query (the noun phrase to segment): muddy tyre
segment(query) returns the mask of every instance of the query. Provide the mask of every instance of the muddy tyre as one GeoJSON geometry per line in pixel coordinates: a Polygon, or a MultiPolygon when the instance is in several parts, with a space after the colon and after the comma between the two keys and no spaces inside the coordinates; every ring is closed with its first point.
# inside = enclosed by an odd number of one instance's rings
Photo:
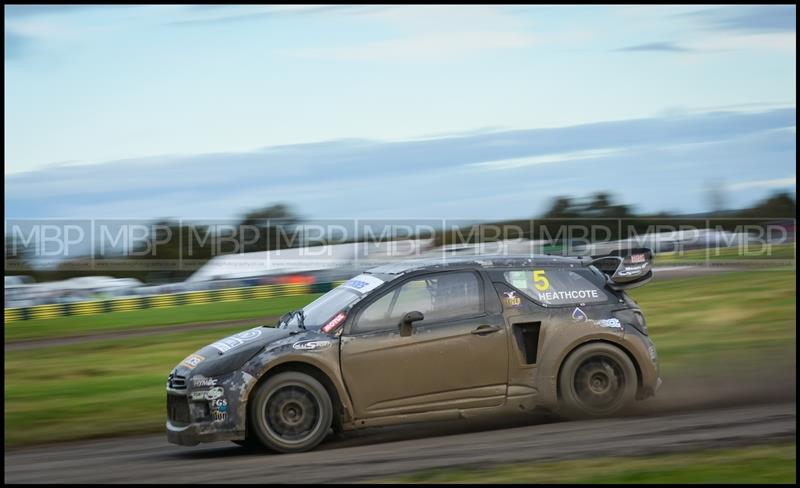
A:
{"type": "Polygon", "coordinates": [[[606,343],[591,343],[579,347],[568,356],[562,366],[559,378],[559,415],[569,419],[606,417],[613,415],[634,401],[637,388],[637,375],[635,367],[627,354],[617,347],[606,343]]]}
{"type": "Polygon", "coordinates": [[[282,372],[268,379],[258,387],[249,403],[248,413],[250,429],[255,439],[269,449],[283,453],[300,452],[310,450],[320,443],[327,435],[332,423],[333,413],[332,402],[324,386],[317,380],[309,375],[297,372],[282,372]]]}

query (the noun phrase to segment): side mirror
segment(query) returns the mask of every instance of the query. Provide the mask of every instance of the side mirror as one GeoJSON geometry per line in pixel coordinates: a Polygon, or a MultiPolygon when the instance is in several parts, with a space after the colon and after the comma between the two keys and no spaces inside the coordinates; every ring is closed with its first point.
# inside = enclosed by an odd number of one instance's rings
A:
{"type": "Polygon", "coordinates": [[[399,325],[400,331],[400,335],[404,337],[411,335],[412,331],[412,326],[413,322],[420,321],[424,319],[424,315],[418,311],[413,311],[405,314],[402,319],[399,325]]]}

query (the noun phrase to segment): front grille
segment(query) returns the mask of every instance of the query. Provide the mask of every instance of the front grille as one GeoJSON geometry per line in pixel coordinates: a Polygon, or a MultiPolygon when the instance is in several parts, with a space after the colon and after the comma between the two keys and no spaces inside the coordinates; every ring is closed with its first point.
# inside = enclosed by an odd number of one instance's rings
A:
{"type": "Polygon", "coordinates": [[[185,376],[175,375],[171,373],[168,377],[168,381],[167,384],[169,388],[174,389],[183,390],[181,389],[186,389],[187,385],[185,376]]]}
{"type": "Polygon", "coordinates": [[[181,424],[188,424],[190,421],[189,410],[189,406],[187,397],[167,394],[167,406],[168,418],[172,423],[181,424]]]}

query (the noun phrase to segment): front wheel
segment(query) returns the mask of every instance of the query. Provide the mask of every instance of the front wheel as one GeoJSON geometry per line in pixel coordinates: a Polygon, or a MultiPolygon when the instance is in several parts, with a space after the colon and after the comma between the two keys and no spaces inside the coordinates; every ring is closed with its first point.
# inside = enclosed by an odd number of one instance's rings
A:
{"type": "Polygon", "coordinates": [[[257,388],[250,403],[249,411],[251,428],[257,439],[265,446],[276,451],[286,453],[307,451],[319,444],[326,436],[331,425],[333,416],[331,400],[323,385],[317,380],[309,375],[297,372],[284,372],[269,378],[257,388]]]}
{"type": "Polygon", "coordinates": [[[560,414],[568,418],[603,417],[613,415],[634,400],[637,387],[637,375],[634,365],[626,353],[611,344],[603,343],[591,343],[582,346],[572,352],[563,364],[559,378],[560,414]]]}

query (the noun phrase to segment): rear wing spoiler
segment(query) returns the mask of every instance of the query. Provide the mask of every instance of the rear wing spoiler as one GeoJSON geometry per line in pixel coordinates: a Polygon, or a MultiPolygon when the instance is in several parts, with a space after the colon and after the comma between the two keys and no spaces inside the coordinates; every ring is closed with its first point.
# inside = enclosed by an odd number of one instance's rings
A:
{"type": "Polygon", "coordinates": [[[594,266],[607,276],[607,284],[613,289],[619,290],[641,286],[653,279],[652,262],[653,254],[650,248],[632,248],[630,249],[618,249],[611,251],[608,255],[598,256],[592,256],[592,261],[588,264],[594,266]]]}

